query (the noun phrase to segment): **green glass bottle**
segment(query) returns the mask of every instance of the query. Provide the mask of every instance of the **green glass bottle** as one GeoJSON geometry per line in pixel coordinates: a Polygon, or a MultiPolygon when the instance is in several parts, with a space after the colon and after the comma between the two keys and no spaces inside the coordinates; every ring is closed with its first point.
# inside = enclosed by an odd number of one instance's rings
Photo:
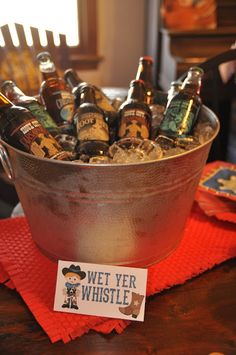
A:
{"type": "Polygon", "coordinates": [[[32,113],[47,130],[53,135],[59,134],[59,128],[52,118],[41,103],[34,97],[28,96],[23,93],[20,89],[14,82],[9,80],[10,81],[4,81],[1,87],[1,92],[13,103],[18,106],[25,107],[32,112],[32,113]]]}
{"type": "Polygon", "coordinates": [[[160,126],[159,134],[172,138],[185,138],[191,135],[194,126],[195,126],[202,103],[200,96],[200,91],[202,78],[204,73],[202,69],[198,67],[191,67],[188,72],[186,79],[184,80],[180,90],[171,100],[165,110],[163,119],[160,126]]]}

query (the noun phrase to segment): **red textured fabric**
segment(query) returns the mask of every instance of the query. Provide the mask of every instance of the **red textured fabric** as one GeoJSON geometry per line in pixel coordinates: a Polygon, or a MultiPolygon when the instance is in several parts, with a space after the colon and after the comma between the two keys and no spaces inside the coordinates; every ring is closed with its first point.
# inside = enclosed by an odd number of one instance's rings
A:
{"type": "MultiPolygon", "coordinates": [[[[73,339],[82,335],[92,329],[106,334],[115,329],[119,334],[131,322],[129,321],[74,314],[56,312],[52,311],[56,279],[57,265],[48,259],[39,252],[31,237],[28,224],[24,216],[0,221],[0,282],[10,279],[34,316],[53,343],[60,340],[66,343],[73,339]]],[[[236,233],[235,224],[221,221],[206,216],[195,203],[187,223],[182,241],[178,248],[168,258],[148,268],[147,296],[157,293],[174,285],[181,284],[195,276],[236,255],[236,233]]]]}
{"type": "Polygon", "coordinates": [[[195,198],[199,205],[202,210],[209,216],[214,216],[221,220],[236,223],[236,202],[228,199],[215,196],[213,196],[210,194],[205,192],[199,191],[198,191],[195,198]]]}

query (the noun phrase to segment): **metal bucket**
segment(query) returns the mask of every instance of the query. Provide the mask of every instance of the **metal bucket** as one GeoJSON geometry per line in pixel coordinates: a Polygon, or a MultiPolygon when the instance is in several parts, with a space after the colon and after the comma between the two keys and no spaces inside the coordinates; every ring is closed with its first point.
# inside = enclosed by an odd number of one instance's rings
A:
{"type": "Polygon", "coordinates": [[[1,140],[0,145],[0,155],[3,166],[9,178],[13,181],[30,227],[32,238],[44,254],[55,260],[71,260],[85,262],[120,265],[146,266],[156,262],[165,257],[177,247],[181,239],[184,227],[194,199],[194,195],[213,140],[219,131],[219,123],[217,117],[210,109],[203,107],[201,111],[201,117],[205,120],[209,120],[215,132],[213,137],[203,145],[178,156],[166,158],[162,160],[142,163],[111,165],[92,165],[41,159],[13,148],[1,140]]]}

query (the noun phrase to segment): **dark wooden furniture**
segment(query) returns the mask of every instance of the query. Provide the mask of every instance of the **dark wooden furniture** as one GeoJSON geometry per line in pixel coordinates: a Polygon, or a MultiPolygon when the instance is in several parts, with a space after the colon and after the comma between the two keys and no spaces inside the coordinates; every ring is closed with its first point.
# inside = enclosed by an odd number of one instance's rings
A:
{"type": "Polygon", "coordinates": [[[189,281],[183,285],[177,286],[147,299],[145,319],[144,323],[135,321],[120,335],[114,333],[107,335],[102,335],[93,331],[65,345],[60,342],[51,344],[47,336],[38,324],[16,291],[10,290],[2,284],[0,288],[0,354],[7,354],[75,354],[118,355],[147,354],[170,355],[207,355],[215,352],[226,355],[236,355],[236,259],[228,261],[201,275],[189,281]]]}
{"type": "Polygon", "coordinates": [[[236,26],[232,26],[228,27],[219,27],[216,29],[207,29],[186,31],[180,30],[173,30],[161,29],[162,42],[161,61],[161,69],[159,79],[159,83],[164,90],[168,90],[170,82],[177,78],[186,71],[187,71],[190,66],[197,65],[216,55],[228,50],[235,41],[236,39],[236,26]]]}
{"type": "Polygon", "coordinates": [[[160,61],[159,70],[159,83],[164,90],[168,90],[170,81],[174,80],[184,72],[191,66],[205,61],[205,60],[229,49],[236,39],[236,24],[235,20],[236,16],[236,2],[233,0],[216,0],[216,29],[205,29],[205,28],[193,30],[169,30],[164,28],[161,18],[159,20],[159,27],[160,37],[158,41],[159,43],[159,53],[157,53],[158,60],[160,61]]]}
{"type": "MultiPolygon", "coordinates": [[[[159,23],[158,51],[157,54],[158,70],[156,74],[157,81],[156,85],[166,92],[169,89],[171,81],[175,80],[188,70],[189,66],[197,65],[204,62],[208,59],[228,50],[236,39],[236,2],[233,0],[216,0],[216,9],[217,25],[215,29],[177,30],[172,29],[170,30],[165,28],[159,23]]],[[[227,154],[231,115],[231,103],[232,97],[236,92],[236,86],[233,79],[225,85],[221,81],[219,74],[214,72],[212,76],[218,75],[216,79],[212,85],[212,77],[206,76],[201,95],[205,104],[213,110],[218,116],[221,122],[221,130],[218,138],[213,145],[210,156],[209,161],[216,160],[227,160],[227,154]]]]}

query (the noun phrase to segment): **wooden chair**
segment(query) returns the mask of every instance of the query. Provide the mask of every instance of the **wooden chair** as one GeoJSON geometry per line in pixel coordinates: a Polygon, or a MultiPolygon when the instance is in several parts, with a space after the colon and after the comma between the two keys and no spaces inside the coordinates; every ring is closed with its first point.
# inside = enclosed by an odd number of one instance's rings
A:
{"type": "MultiPolygon", "coordinates": [[[[31,28],[31,33],[33,41],[33,45],[28,47],[24,31],[23,26],[19,24],[15,24],[15,26],[19,41],[19,47],[14,46],[8,25],[5,25],[0,28],[5,44],[4,46],[0,47],[0,82],[6,80],[13,80],[23,92],[28,95],[38,95],[41,81],[41,75],[39,71],[36,56],[40,51],[49,51],[60,75],[61,73],[71,65],[68,55],[68,48],[66,44],[66,39],[64,35],[60,34],[60,46],[54,46],[53,33],[49,31],[46,31],[47,42],[48,42],[47,46],[43,47],[40,42],[39,32],[37,28],[31,28]]],[[[18,198],[14,187],[7,178],[0,162],[0,218],[6,217],[11,213],[11,209],[16,205],[18,198]]]]}
{"type": "Polygon", "coordinates": [[[1,32],[5,43],[5,47],[0,47],[0,80],[14,80],[21,90],[29,95],[37,95],[41,81],[41,76],[38,67],[36,56],[39,52],[48,51],[51,55],[60,74],[64,70],[70,67],[70,63],[68,53],[68,49],[65,35],[59,34],[60,42],[60,46],[55,46],[53,38],[53,33],[50,31],[46,31],[47,42],[47,46],[42,46],[40,42],[39,32],[37,28],[30,27],[33,42],[33,46],[28,46],[23,26],[19,24],[15,24],[15,26],[19,41],[19,47],[14,46],[8,24],[0,27],[1,32]]]}

